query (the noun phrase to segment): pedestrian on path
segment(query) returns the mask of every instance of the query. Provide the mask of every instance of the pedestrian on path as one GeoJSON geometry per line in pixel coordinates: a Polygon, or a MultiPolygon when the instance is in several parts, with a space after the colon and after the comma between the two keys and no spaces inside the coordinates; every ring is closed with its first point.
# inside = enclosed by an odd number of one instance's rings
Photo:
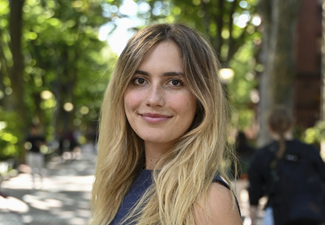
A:
{"type": "Polygon", "coordinates": [[[44,156],[42,152],[41,151],[41,147],[42,145],[46,145],[45,137],[41,134],[40,134],[38,126],[34,124],[32,124],[29,129],[30,129],[30,132],[27,137],[26,137],[24,146],[27,153],[26,158],[27,156],[27,163],[30,167],[33,184],[33,187],[36,188],[36,177],[38,177],[42,186],[44,174],[44,156]]]}
{"type": "Polygon", "coordinates": [[[225,157],[231,154],[226,146],[227,132],[227,107],[221,83],[219,79],[217,61],[215,54],[207,41],[191,28],[178,24],[156,24],[143,29],[132,37],[120,56],[103,100],[98,147],[98,158],[92,195],[93,225],[111,224],[146,224],[229,225],[242,224],[238,206],[228,184],[224,180],[228,180],[224,167],[225,157]]]}
{"type": "Polygon", "coordinates": [[[250,209],[252,225],[256,225],[256,217],[259,200],[264,194],[268,197],[265,213],[263,221],[263,225],[317,225],[325,222],[325,166],[320,156],[319,152],[314,146],[302,143],[302,142],[293,138],[292,133],[293,122],[292,117],[284,107],[276,107],[270,114],[268,122],[269,130],[271,135],[274,140],[269,144],[258,150],[254,156],[249,169],[248,176],[250,185],[249,187],[250,209]]]}
{"type": "Polygon", "coordinates": [[[238,172],[236,171],[235,166],[236,165],[232,165],[231,168],[232,177],[235,178],[235,172],[237,172],[237,178],[239,179],[243,179],[243,180],[247,179],[247,171],[252,157],[255,152],[255,149],[249,144],[245,133],[241,131],[238,131],[236,135],[236,140],[235,144],[236,148],[235,149],[238,159],[239,164],[238,162],[239,167],[238,172]]]}

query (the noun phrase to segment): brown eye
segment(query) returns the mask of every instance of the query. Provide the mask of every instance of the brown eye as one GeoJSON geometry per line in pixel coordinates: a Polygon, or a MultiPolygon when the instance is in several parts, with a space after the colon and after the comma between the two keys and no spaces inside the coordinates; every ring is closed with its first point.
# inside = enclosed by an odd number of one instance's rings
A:
{"type": "Polygon", "coordinates": [[[169,82],[174,86],[182,86],[183,84],[184,83],[180,80],[178,79],[174,79],[169,82]]]}
{"type": "Polygon", "coordinates": [[[139,84],[142,84],[146,81],[142,78],[139,78],[138,81],[139,84]]]}
{"type": "Polygon", "coordinates": [[[134,84],[139,85],[144,84],[145,83],[145,79],[141,78],[138,78],[134,79],[134,84]]]}

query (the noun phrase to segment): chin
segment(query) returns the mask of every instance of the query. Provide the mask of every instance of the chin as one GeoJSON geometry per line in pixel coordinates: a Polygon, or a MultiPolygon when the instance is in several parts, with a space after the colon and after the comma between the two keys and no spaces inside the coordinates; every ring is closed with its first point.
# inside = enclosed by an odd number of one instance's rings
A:
{"type": "Polygon", "coordinates": [[[167,144],[174,143],[176,139],[174,138],[164,137],[163,138],[161,134],[157,134],[157,135],[150,134],[150,135],[147,136],[147,135],[140,136],[141,140],[142,138],[144,142],[147,143],[160,145],[163,144],[167,144]]]}

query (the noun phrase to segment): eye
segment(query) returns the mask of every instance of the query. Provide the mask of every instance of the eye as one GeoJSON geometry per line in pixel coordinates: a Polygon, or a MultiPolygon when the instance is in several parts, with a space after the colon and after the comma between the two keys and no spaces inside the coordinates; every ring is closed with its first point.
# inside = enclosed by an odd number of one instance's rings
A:
{"type": "Polygon", "coordinates": [[[172,79],[169,83],[173,86],[178,87],[183,85],[183,82],[181,80],[177,79],[172,79]]]}
{"type": "Polygon", "coordinates": [[[133,81],[134,84],[137,85],[141,85],[145,83],[146,82],[144,78],[134,78],[133,81]]]}

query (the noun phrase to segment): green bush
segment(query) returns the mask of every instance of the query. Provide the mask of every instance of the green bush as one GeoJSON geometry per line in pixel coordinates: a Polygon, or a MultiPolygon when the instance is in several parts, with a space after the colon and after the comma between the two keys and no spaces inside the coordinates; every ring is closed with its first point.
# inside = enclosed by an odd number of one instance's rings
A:
{"type": "Polygon", "coordinates": [[[17,114],[14,112],[9,111],[5,111],[0,108],[0,161],[5,160],[11,158],[19,158],[21,154],[19,146],[21,138],[21,133],[19,129],[18,123],[19,119],[17,114]]]}
{"type": "Polygon", "coordinates": [[[318,144],[325,140],[325,121],[320,121],[316,122],[315,126],[307,129],[303,138],[306,143],[318,143],[318,144]]]}

